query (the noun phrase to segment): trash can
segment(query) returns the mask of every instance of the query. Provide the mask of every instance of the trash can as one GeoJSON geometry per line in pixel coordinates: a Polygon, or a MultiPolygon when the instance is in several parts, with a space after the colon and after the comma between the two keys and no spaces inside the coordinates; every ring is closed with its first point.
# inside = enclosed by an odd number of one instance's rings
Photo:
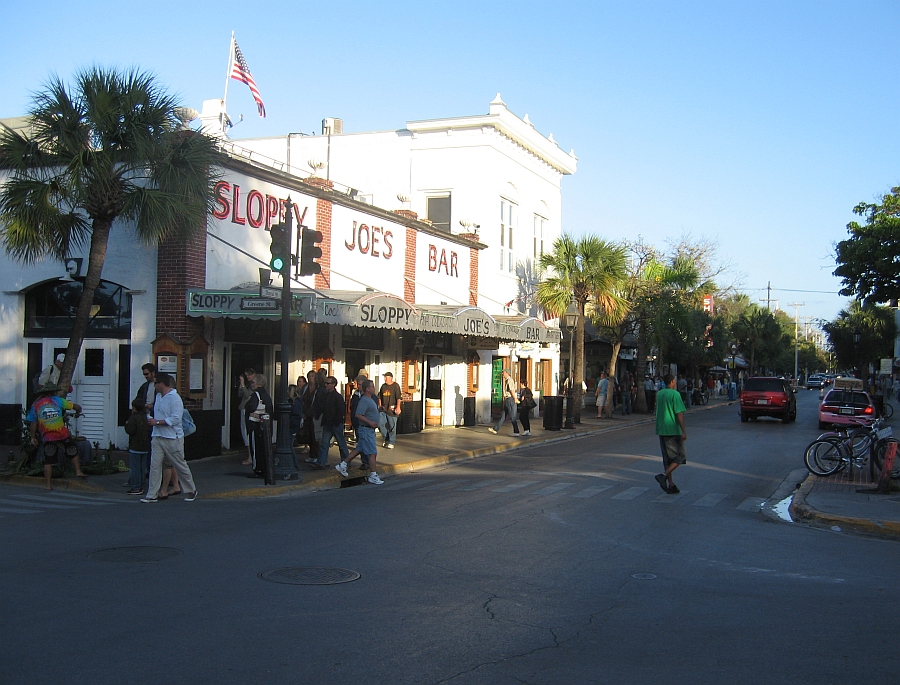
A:
{"type": "Polygon", "coordinates": [[[466,397],[464,400],[464,415],[463,426],[476,426],[476,397],[466,397]]]}
{"type": "Polygon", "coordinates": [[[543,396],[544,405],[543,428],[546,430],[559,431],[562,429],[563,415],[563,396],[543,396]]]}
{"type": "Polygon", "coordinates": [[[728,387],[728,401],[736,401],[736,382],[731,382],[728,387]]]}

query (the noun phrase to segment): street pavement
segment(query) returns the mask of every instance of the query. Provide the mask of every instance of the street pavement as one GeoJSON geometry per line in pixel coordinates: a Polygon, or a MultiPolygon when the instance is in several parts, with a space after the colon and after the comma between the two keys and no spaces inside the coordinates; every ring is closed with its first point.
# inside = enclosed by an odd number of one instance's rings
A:
{"type": "MultiPolygon", "coordinates": [[[[776,519],[800,521],[832,530],[900,538],[900,493],[876,494],[866,467],[826,478],[813,476],[803,468],[802,454],[797,454],[798,469],[786,474],[782,486],[766,498],[751,498],[736,504],[740,507],[760,510],[776,519]]],[[[555,443],[618,431],[641,425],[652,433],[654,418],[648,415],[616,413],[611,419],[597,419],[591,405],[582,412],[581,423],[571,430],[544,431],[540,419],[532,419],[532,436],[513,436],[510,422],[506,422],[498,436],[490,433],[487,426],[430,428],[420,433],[398,436],[396,449],[379,448],[378,473],[390,486],[391,476],[426,472],[433,468],[525,448],[552,449],[555,443]]],[[[246,457],[243,451],[189,462],[202,499],[232,499],[279,497],[351,486],[376,487],[364,482],[365,474],[357,457],[350,469],[350,478],[344,479],[332,468],[338,459],[337,447],[332,447],[327,470],[314,470],[302,460],[307,454],[299,453],[302,480],[265,485],[261,479],[251,477],[250,468],[239,463],[246,457]]],[[[91,476],[86,480],[55,480],[53,493],[44,492],[42,479],[0,474],[0,483],[23,486],[23,491],[9,490],[0,499],[0,516],[33,514],[44,510],[103,505],[133,501],[139,498],[125,495],[126,474],[91,476]]],[[[714,397],[708,405],[688,409],[688,416],[707,411],[738,413],[737,403],[714,397]]],[[[814,402],[813,393],[800,389],[799,396],[803,404],[814,402]]],[[[567,493],[579,497],[590,497],[600,494],[589,489],[587,494],[577,492],[567,493]]],[[[631,493],[609,492],[610,497],[628,497],[631,493]]],[[[819,432],[811,429],[809,440],[813,440],[819,432]]],[[[709,507],[710,499],[695,504],[709,507]]],[[[898,419],[892,417],[887,425],[895,424],[898,419]]]]}

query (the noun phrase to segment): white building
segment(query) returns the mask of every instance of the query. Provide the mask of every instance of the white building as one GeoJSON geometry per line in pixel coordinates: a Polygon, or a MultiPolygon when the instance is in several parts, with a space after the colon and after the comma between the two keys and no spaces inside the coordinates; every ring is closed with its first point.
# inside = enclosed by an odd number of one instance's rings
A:
{"type": "MultiPolygon", "coordinates": [[[[490,420],[501,368],[509,368],[540,395],[556,393],[560,335],[541,320],[532,300],[534,259],[560,234],[561,178],[575,171],[576,158],[507,110],[498,94],[486,115],[410,123],[400,131],[352,134],[340,132],[340,121],[327,120],[324,134],[230,141],[217,131],[230,158],[218,187],[217,211],[208,221],[207,232],[188,245],[140,246],[128,226],[114,226],[103,276],[108,296],[76,368],[74,399],[87,408],[78,431],[94,440],[122,445],[129,403],[142,379],[139,366],[149,360],[175,373],[178,387],[199,424],[193,454],[215,454],[218,444],[235,448],[238,434],[235,379],[247,365],[267,374],[275,401],[285,358],[290,381],[311,368],[325,367],[343,383],[364,369],[378,384],[389,370],[405,392],[401,432],[490,420]],[[258,269],[269,261],[269,227],[291,206],[294,222],[322,232],[322,273],[293,281],[295,306],[292,348],[282,356],[277,311],[260,309],[258,269]]],[[[27,380],[67,345],[65,304],[78,287],[77,261],[70,264],[76,281],[69,280],[63,264],[48,262],[26,269],[12,262],[3,263],[0,352],[0,407],[11,418],[27,401],[27,380]]],[[[221,119],[221,102],[207,101],[201,120],[208,131],[221,119]]]]}

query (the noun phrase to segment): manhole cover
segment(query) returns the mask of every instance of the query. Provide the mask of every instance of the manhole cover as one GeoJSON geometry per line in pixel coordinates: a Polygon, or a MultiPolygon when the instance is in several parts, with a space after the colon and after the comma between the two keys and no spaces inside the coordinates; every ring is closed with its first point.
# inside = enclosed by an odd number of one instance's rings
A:
{"type": "Polygon", "coordinates": [[[262,572],[257,575],[261,579],[284,584],[301,585],[323,585],[344,583],[354,581],[360,578],[360,574],[351,570],[336,568],[304,567],[289,567],[262,572]]]}
{"type": "Polygon", "coordinates": [[[148,546],[139,546],[135,547],[127,547],[103,549],[94,552],[89,555],[90,559],[103,562],[150,562],[159,561],[175,557],[181,554],[180,550],[172,548],[148,546]]]}
{"type": "Polygon", "coordinates": [[[653,574],[647,573],[638,573],[632,575],[632,578],[640,580],[652,580],[657,578],[657,576],[653,574]]]}

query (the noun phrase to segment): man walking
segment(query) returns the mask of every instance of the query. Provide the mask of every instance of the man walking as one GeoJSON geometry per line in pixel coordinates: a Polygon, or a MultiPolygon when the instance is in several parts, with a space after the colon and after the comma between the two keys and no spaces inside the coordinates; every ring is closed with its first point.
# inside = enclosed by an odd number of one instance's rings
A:
{"type": "Polygon", "coordinates": [[[597,417],[600,418],[604,417],[606,404],[608,395],[609,381],[605,372],[601,372],[600,375],[596,390],[596,395],[597,417]]]}
{"type": "Polygon", "coordinates": [[[497,434],[502,426],[507,417],[511,420],[513,428],[513,434],[518,436],[519,432],[517,419],[516,398],[516,387],[512,380],[508,369],[503,369],[502,373],[501,392],[503,402],[502,407],[502,412],[500,418],[495,426],[489,429],[493,434],[497,434]]]}
{"type": "Polygon", "coordinates": [[[659,438],[665,472],[654,477],[665,493],[676,494],[680,491],[673,481],[672,474],[677,467],[686,462],[685,442],[687,438],[683,417],[685,408],[681,395],[675,388],[677,380],[670,374],[666,374],[663,379],[665,388],[657,393],[656,400],[656,432],[659,438]]]}
{"type": "Polygon", "coordinates": [[[184,491],[184,501],[194,501],[198,493],[190,470],[184,458],[184,433],[182,428],[183,402],[172,386],[173,380],[171,376],[165,373],[158,373],[155,380],[156,400],[154,404],[154,417],[148,421],[152,428],[150,479],[146,496],[139,501],[146,503],[154,503],[158,501],[158,493],[161,487],[163,462],[168,461],[177,472],[184,491]]]}
{"type": "Polygon", "coordinates": [[[337,443],[342,461],[347,457],[349,452],[344,435],[345,412],[346,408],[345,401],[336,388],[338,380],[332,376],[328,376],[325,381],[326,393],[324,399],[324,405],[322,423],[322,438],[319,444],[319,450],[318,461],[311,465],[315,468],[323,469],[327,464],[332,435],[337,443]]]}
{"type": "Polygon", "coordinates": [[[630,415],[632,412],[632,405],[633,379],[629,371],[625,371],[621,378],[620,382],[622,402],[622,415],[630,415]]]}
{"type": "Polygon", "coordinates": [[[396,432],[397,420],[401,412],[401,394],[399,385],[394,382],[393,373],[389,371],[384,374],[385,380],[379,391],[378,402],[384,423],[384,440],[383,447],[394,450],[396,439],[396,432]]]}
{"type": "Polygon", "coordinates": [[[347,466],[359,453],[368,459],[370,471],[367,481],[372,484],[380,485],[385,482],[377,476],[376,463],[377,449],[375,439],[375,430],[379,424],[379,411],[374,398],[375,392],[374,383],[370,380],[364,380],[360,386],[363,394],[358,403],[356,416],[360,423],[358,440],[356,448],[347,457],[342,459],[335,467],[343,477],[348,477],[347,466]]]}

